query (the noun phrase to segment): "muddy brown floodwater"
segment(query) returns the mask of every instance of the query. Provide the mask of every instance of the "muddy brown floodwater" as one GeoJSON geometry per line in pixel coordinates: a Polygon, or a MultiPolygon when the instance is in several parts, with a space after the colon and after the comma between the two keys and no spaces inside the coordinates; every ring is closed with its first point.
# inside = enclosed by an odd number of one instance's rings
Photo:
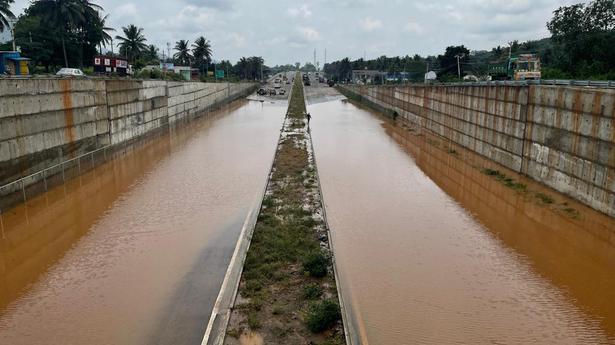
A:
{"type": "Polygon", "coordinates": [[[272,159],[286,107],[286,102],[276,104],[240,101],[163,135],[79,177],[3,214],[0,241],[0,341],[1,345],[36,344],[196,344],[200,342],[245,217],[261,195],[272,159]]]}
{"type": "Polygon", "coordinates": [[[363,341],[370,344],[615,344],[615,224],[613,220],[529,181],[507,172],[533,190],[551,194],[555,200],[554,205],[546,205],[506,186],[493,177],[485,175],[477,166],[490,166],[488,162],[459,148],[448,151],[436,140],[414,134],[369,111],[347,102],[335,101],[310,106],[312,134],[323,192],[345,299],[354,311],[363,341]],[[575,218],[555,207],[564,201],[580,213],[575,218]]]}

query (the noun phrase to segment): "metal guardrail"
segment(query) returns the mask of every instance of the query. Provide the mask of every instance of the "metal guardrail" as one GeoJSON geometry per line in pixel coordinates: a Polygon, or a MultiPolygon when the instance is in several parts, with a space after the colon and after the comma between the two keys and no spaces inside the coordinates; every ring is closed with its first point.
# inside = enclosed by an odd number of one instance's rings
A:
{"type": "Polygon", "coordinates": [[[48,183],[47,179],[61,173],[63,183],[67,181],[66,174],[66,167],[68,166],[72,167],[76,161],[78,174],[81,175],[81,163],[83,159],[89,157],[90,163],[90,167],[93,168],[95,164],[93,155],[102,153],[103,157],[103,162],[107,161],[108,156],[107,153],[110,150],[116,150],[118,145],[108,145],[95,150],[94,150],[45,168],[34,173],[20,178],[4,185],[0,186],[0,196],[6,196],[21,191],[23,202],[27,202],[27,197],[26,188],[43,180],[44,190],[48,191],[48,183]],[[26,182],[31,182],[27,186],[26,182]],[[55,173],[50,172],[55,171],[55,173]]]}
{"type": "MultiPolygon", "coordinates": [[[[397,86],[408,86],[406,85],[415,86],[526,86],[535,85],[558,86],[574,86],[585,87],[608,88],[615,88],[615,81],[613,80],[600,81],[588,80],[549,79],[539,80],[511,81],[500,81],[458,82],[442,83],[438,82],[428,83],[400,83],[382,84],[377,86],[386,86],[392,87],[397,86]]],[[[356,85],[365,86],[364,84],[354,84],[340,84],[343,85],[356,85]]],[[[376,86],[372,83],[367,86],[376,86]]]]}
{"type": "Polygon", "coordinates": [[[540,85],[563,86],[581,86],[590,87],[611,88],[615,88],[615,81],[608,80],[606,81],[578,80],[557,79],[545,80],[539,80],[513,81],[494,81],[472,82],[461,82],[437,84],[438,85],[475,85],[484,86],[495,85],[518,86],[540,85]]]}

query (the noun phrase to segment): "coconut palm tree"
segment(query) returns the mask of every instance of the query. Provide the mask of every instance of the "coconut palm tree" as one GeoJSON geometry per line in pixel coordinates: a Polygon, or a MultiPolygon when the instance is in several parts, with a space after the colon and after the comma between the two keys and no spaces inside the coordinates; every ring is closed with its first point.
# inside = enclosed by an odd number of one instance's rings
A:
{"type": "Polygon", "coordinates": [[[177,42],[174,48],[174,50],[178,52],[174,54],[173,58],[175,59],[178,64],[183,65],[190,65],[191,61],[192,61],[192,57],[190,54],[189,46],[189,42],[186,40],[181,40],[177,42]]]}
{"type": "Polygon", "coordinates": [[[159,58],[159,48],[152,44],[146,47],[148,48],[144,51],[143,56],[148,63],[158,62],[159,58]]]}
{"type": "Polygon", "coordinates": [[[118,35],[116,38],[120,41],[119,45],[120,49],[120,54],[125,56],[132,61],[139,56],[147,49],[146,40],[143,34],[143,29],[131,24],[127,27],[123,27],[124,37],[118,35]]]}
{"type": "Polygon", "coordinates": [[[68,60],[66,52],[66,37],[70,31],[75,29],[86,22],[89,15],[95,12],[104,10],[102,7],[88,0],[39,0],[37,5],[41,6],[42,13],[44,13],[43,20],[52,26],[61,28],[60,33],[65,64],[68,68],[68,60]]]}
{"type": "Polygon", "coordinates": [[[0,0],[0,32],[3,32],[6,27],[7,29],[10,25],[9,20],[13,19],[15,18],[14,14],[10,11],[10,5],[15,1],[11,0],[0,0]]]}
{"type": "MultiPolygon", "coordinates": [[[[104,18],[97,17],[99,21],[99,23],[98,23],[102,30],[102,36],[101,45],[106,48],[107,44],[112,44],[113,38],[109,33],[111,31],[115,31],[115,29],[110,27],[106,27],[105,25],[109,15],[108,14],[103,17],[104,18]]],[[[102,49],[101,52],[102,54],[102,49]]]]}
{"type": "Polygon", "coordinates": [[[193,43],[192,48],[192,53],[194,60],[195,66],[197,66],[202,73],[207,65],[211,62],[212,51],[210,42],[205,37],[201,36],[193,43]]]}

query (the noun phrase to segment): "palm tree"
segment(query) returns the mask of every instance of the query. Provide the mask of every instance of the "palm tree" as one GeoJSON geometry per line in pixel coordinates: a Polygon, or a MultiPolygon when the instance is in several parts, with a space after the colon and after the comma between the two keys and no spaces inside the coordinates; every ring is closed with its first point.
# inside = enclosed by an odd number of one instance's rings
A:
{"type": "Polygon", "coordinates": [[[14,2],[13,0],[0,0],[0,32],[3,32],[6,27],[7,29],[10,25],[9,20],[13,19],[15,18],[14,14],[10,11],[10,4],[14,2]]]}
{"type": "Polygon", "coordinates": [[[116,38],[120,41],[119,45],[120,49],[120,54],[124,55],[131,61],[138,56],[147,49],[146,40],[143,34],[143,29],[139,28],[132,24],[127,27],[123,27],[124,37],[118,35],[116,38]]]}
{"type": "MultiPolygon", "coordinates": [[[[113,37],[107,32],[114,31],[115,31],[115,29],[110,27],[106,27],[105,25],[109,15],[108,14],[101,18],[97,16],[99,22],[98,24],[100,27],[102,31],[102,35],[101,46],[106,47],[108,43],[112,45],[113,37]]],[[[101,48],[101,52],[102,54],[102,50],[101,48]]]]}
{"type": "Polygon", "coordinates": [[[154,45],[152,44],[148,46],[147,47],[143,54],[148,63],[157,62],[159,59],[159,49],[154,45]]]}
{"type": "Polygon", "coordinates": [[[192,48],[192,52],[195,64],[200,69],[201,73],[204,71],[204,66],[208,65],[211,61],[212,51],[210,43],[205,37],[201,36],[193,43],[192,48]]]}
{"type": "Polygon", "coordinates": [[[183,65],[190,65],[191,59],[192,61],[192,56],[190,55],[189,46],[189,42],[186,40],[181,40],[177,42],[174,48],[177,52],[178,53],[175,53],[173,57],[177,62],[178,64],[183,65]]]}
{"type": "Polygon", "coordinates": [[[43,20],[52,26],[59,27],[65,64],[68,68],[68,61],[65,42],[67,34],[86,22],[88,15],[98,11],[103,11],[102,7],[88,0],[39,0],[37,4],[40,6],[44,15],[43,20]]]}

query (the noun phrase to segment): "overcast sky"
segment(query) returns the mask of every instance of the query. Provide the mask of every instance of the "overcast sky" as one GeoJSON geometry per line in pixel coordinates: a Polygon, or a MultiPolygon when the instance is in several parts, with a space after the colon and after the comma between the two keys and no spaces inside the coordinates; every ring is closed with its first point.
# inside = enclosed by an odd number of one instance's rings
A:
{"type": "MultiPolygon", "coordinates": [[[[168,0],[94,0],[110,14],[109,25],[121,31],[122,26],[133,24],[143,28],[148,42],[166,50],[166,43],[184,39],[191,41],[202,34],[212,42],[215,59],[230,59],[233,63],[241,56],[262,55],[268,65],[313,61],[313,49],[317,49],[317,60],[322,64],[326,47],[328,61],[336,60],[347,56],[354,59],[362,57],[373,58],[383,55],[434,55],[442,52],[446,46],[463,44],[472,50],[488,49],[516,39],[521,41],[549,37],[545,24],[557,7],[584,0],[430,0],[424,1],[402,0],[168,0]]],[[[16,0],[13,8],[17,15],[28,4],[30,0],[16,0]]]]}

